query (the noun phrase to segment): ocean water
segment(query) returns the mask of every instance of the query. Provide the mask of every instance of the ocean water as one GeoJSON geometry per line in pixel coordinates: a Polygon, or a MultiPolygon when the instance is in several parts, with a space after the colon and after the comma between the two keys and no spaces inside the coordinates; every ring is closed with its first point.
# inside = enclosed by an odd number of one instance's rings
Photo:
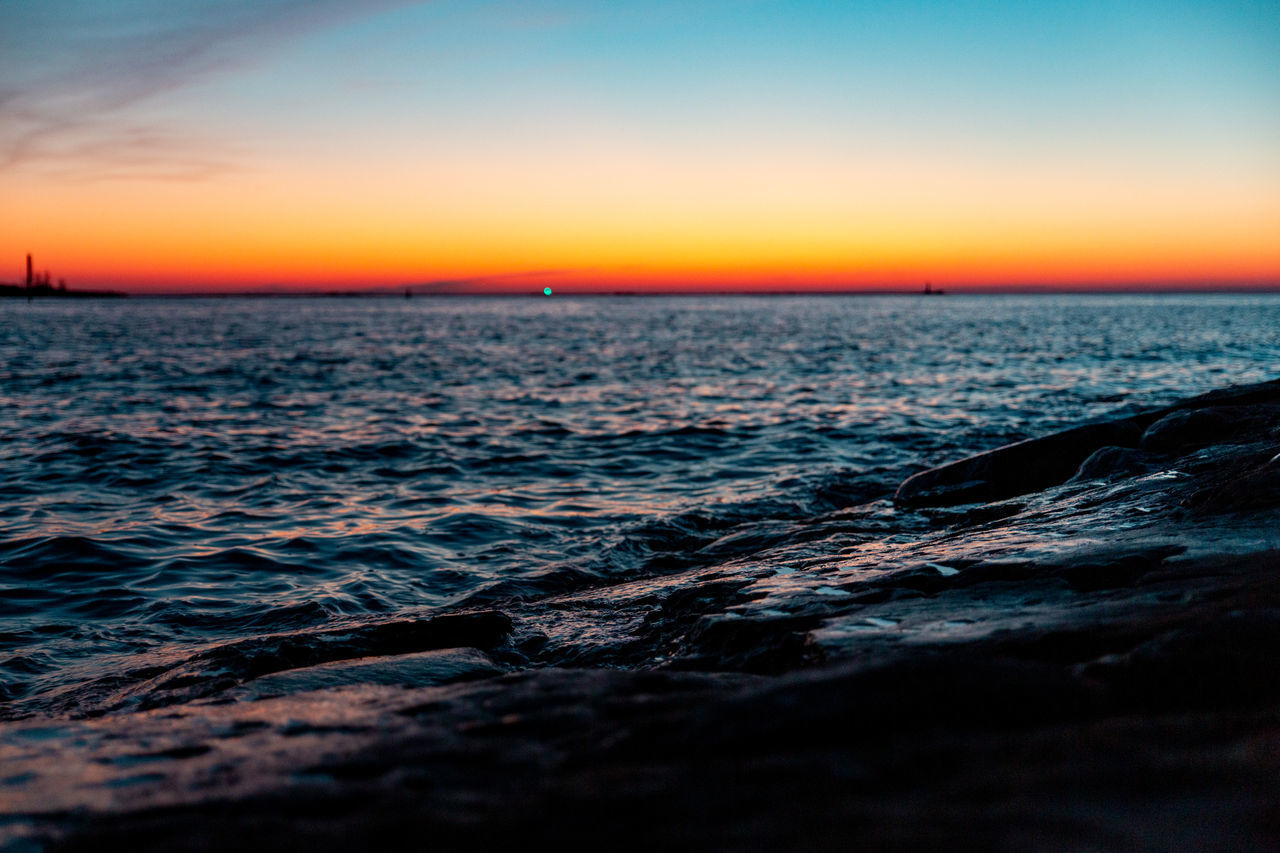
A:
{"type": "Polygon", "coordinates": [[[887,494],[915,470],[1073,423],[1161,403],[1219,386],[1275,378],[1280,361],[1280,295],[964,296],[940,297],[269,299],[265,298],[0,302],[0,716],[19,716],[96,678],[237,639],[435,612],[749,559],[765,563],[783,546],[823,552],[822,516],[887,494]]]}

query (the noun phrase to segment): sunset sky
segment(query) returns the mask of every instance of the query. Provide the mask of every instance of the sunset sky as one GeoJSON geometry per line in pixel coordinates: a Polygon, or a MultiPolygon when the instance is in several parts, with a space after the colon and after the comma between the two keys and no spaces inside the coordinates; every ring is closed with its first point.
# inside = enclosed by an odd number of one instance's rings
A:
{"type": "Polygon", "coordinates": [[[1280,2],[1057,1],[1053,2],[771,2],[764,0],[441,2],[302,0],[0,0],[0,281],[19,281],[26,252],[73,287],[116,287],[134,292],[259,289],[357,289],[412,284],[471,292],[595,289],[797,289],[1008,286],[1263,286],[1280,284],[1280,2]]]}

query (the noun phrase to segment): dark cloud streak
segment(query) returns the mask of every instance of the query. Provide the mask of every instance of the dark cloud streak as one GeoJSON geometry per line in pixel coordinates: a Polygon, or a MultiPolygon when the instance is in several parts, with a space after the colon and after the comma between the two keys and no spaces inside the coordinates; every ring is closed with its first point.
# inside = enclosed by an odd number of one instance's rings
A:
{"type": "Polygon", "coordinates": [[[231,152],[201,139],[187,138],[173,129],[139,125],[127,117],[128,108],[217,73],[253,64],[293,37],[354,18],[423,0],[113,0],[0,0],[0,172],[33,165],[64,176],[109,178],[136,177],[195,179],[231,166],[231,152]]]}

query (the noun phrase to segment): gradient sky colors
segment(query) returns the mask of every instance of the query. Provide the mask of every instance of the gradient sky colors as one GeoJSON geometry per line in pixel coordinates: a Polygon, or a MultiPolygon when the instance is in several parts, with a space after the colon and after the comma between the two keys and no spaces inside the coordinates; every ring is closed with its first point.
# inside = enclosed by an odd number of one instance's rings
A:
{"type": "Polygon", "coordinates": [[[769,2],[765,0],[444,2],[293,0],[0,0],[0,280],[18,281],[26,251],[73,285],[145,291],[362,288],[418,283],[471,292],[652,288],[821,289],[941,286],[1280,286],[1280,2],[769,2]]]}

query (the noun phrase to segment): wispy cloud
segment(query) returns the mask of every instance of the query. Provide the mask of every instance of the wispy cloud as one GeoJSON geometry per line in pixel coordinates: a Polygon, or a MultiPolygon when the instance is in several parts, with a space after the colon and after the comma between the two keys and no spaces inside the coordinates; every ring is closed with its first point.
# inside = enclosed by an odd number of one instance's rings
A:
{"type": "Polygon", "coordinates": [[[255,62],[292,37],[356,17],[424,0],[105,0],[0,0],[0,171],[30,166],[81,178],[151,177],[188,180],[212,174],[231,165],[229,153],[174,129],[139,124],[128,115],[131,106],[217,73],[255,62]]]}

